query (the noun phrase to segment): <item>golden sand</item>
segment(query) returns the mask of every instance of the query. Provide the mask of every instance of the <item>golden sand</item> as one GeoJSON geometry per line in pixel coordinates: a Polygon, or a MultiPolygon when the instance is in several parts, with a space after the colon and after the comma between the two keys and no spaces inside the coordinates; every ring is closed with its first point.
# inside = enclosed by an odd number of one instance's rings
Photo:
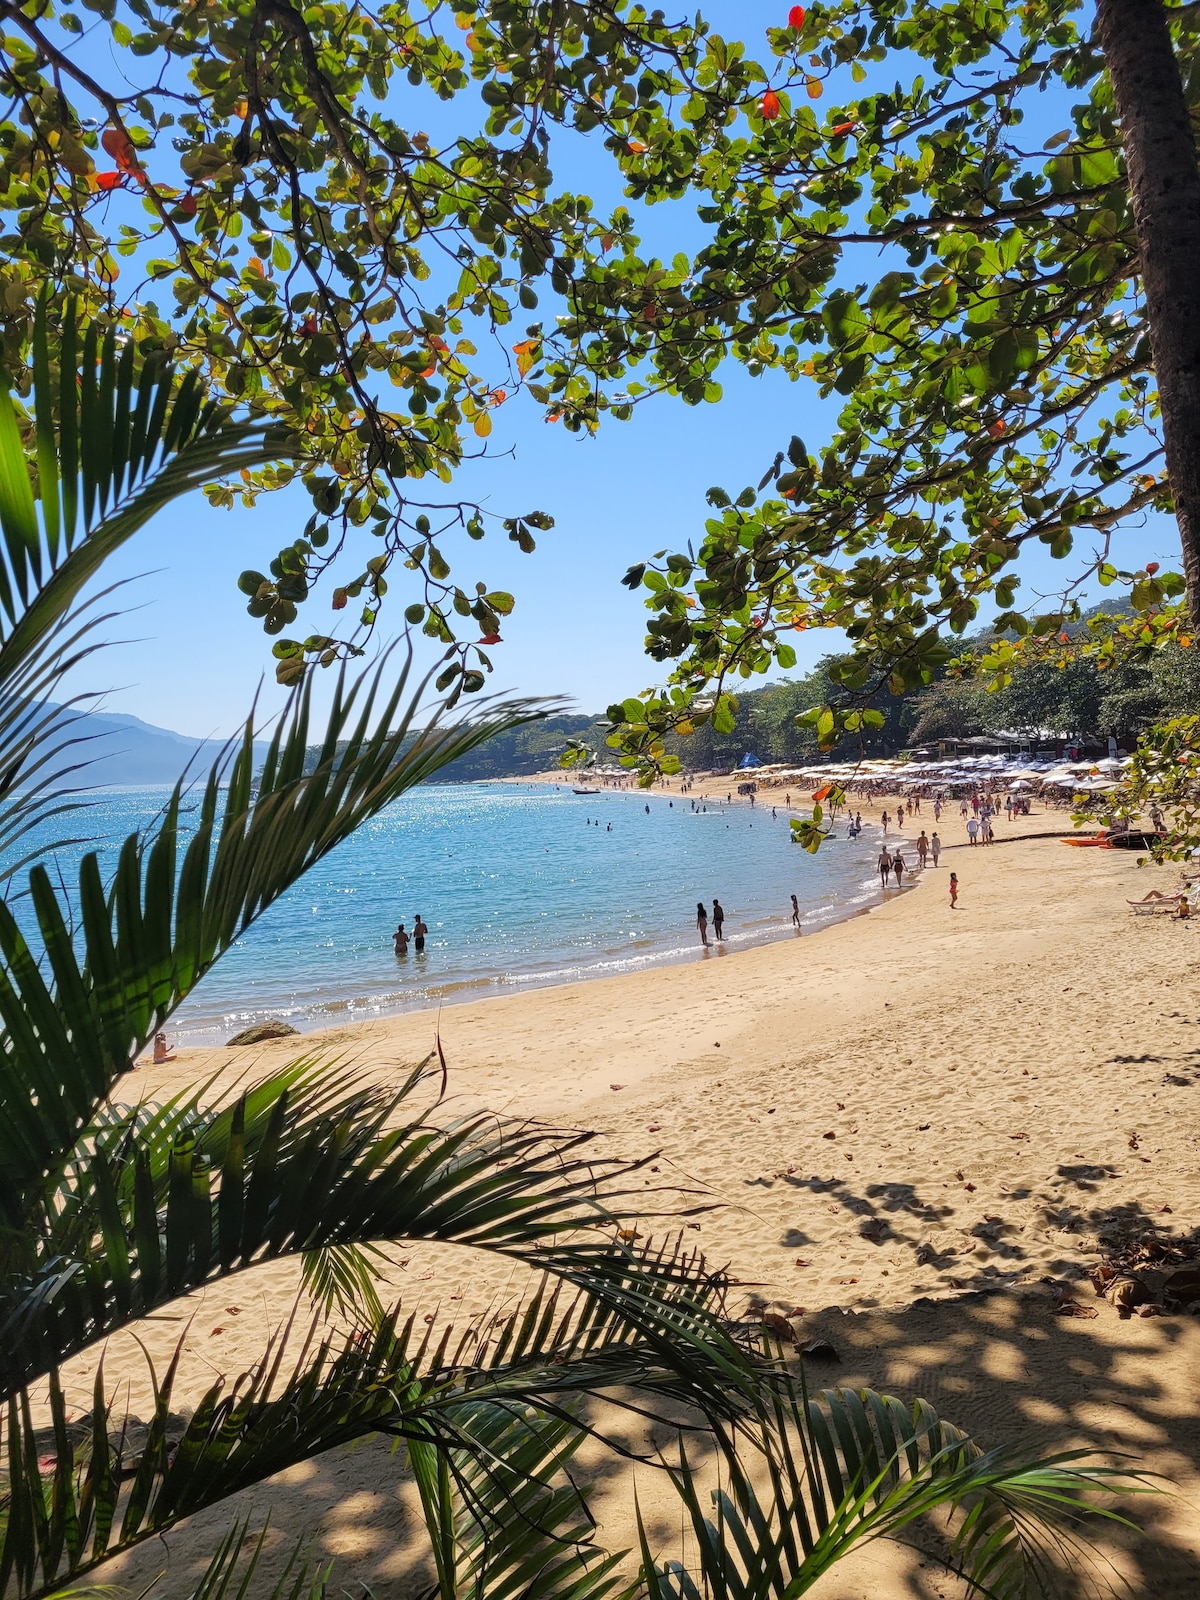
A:
{"type": "MultiPolygon", "coordinates": [[[[791,1313],[801,1334],[830,1338],[842,1360],[812,1364],[812,1383],[871,1382],[907,1397],[922,1393],[989,1445],[1013,1438],[1124,1449],[1172,1481],[1182,1498],[1136,1509],[1155,1537],[1128,1536],[1117,1558],[1138,1596],[1200,1595],[1200,1317],[1121,1320],[1085,1280],[1101,1239],[1153,1228],[1185,1235],[1200,1226],[1200,924],[1131,916],[1125,898],[1176,883],[1173,869],[1138,868],[1132,853],[1073,849],[1040,833],[1063,825],[1062,813],[1034,812],[987,848],[967,848],[959,820],[944,818],[942,866],[871,912],[813,935],[666,968],[407,1015],[308,1036],[304,1045],[390,1077],[426,1055],[440,1026],[454,1109],[476,1107],[601,1131],[604,1150],[629,1156],[661,1151],[644,1182],[700,1189],[720,1205],[687,1234],[734,1274],[736,1307],[791,1313]],[[1052,1288],[1067,1285],[1100,1314],[1089,1321],[1055,1317],[1052,1288]],[[948,909],[949,870],[961,879],[959,910],[948,909]]],[[[176,1593],[236,1514],[270,1512],[278,1538],[310,1531],[316,1553],[337,1558],[334,1587],[369,1583],[377,1595],[409,1595],[424,1581],[422,1531],[399,1460],[373,1442],[298,1468],[204,1516],[122,1563],[118,1581],[139,1586],[169,1559],[176,1593]]],[[[291,1308],[295,1271],[271,1266],[192,1296],[185,1322],[156,1322],[140,1330],[158,1359],[187,1330],[182,1397],[250,1362],[291,1308]]],[[[521,1286],[510,1272],[467,1252],[418,1245],[398,1252],[391,1284],[409,1307],[449,1318],[521,1286]]],[[[958,1595],[961,1588],[906,1553],[875,1546],[818,1586],[826,1600],[958,1595]]],[[[185,1051],[170,1068],[131,1079],[148,1095],[176,1091],[219,1071],[228,1083],[293,1058],[295,1040],[241,1050],[185,1051]]],[[[631,1538],[631,1470],[597,1462],[602,1540],[623,1545],[631,1538]]],[[[141,1354],[129,1339],[118,1339],[105,1359],[108,1376],[127,1371],[135,1411],[146,1397],[141,1354]]],[[[667,1542],[679,1512],[644,1468],[638,1490],[667,1542]]],[[[81,1361],[70,1376],[87,1386],[91,1362],[81,1361]]]]}

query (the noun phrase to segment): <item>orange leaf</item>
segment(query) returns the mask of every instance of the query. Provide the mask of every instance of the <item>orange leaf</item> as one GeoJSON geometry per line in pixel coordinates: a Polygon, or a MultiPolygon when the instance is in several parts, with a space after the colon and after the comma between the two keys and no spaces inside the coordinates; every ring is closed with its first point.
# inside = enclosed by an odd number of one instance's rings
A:
{"type": "Polygon", "coordinates": [[[648,152],[648,146],[640,141],[636,140],[629,140],[627,146],[629,152],[635,154],[643,154],[648,152]]]}
{"type": "Polygon", "coordinates": [[[107,171],[94,174],[88,183],[94,182],[96,188],[103,191],[109,191],[123,184],[124,178],[122,173],[114,171],[107,171]]]}
{"type": "Polygon", "coordinates": [[[261,278],[265,278],[266,274],[265,266],[262,260],[257,256],[252,256],[247,263],[247,270],[261,278]]]}
{"type": "Polygon", "coordinates": [[[121,164],[132,156],[133,148],[128,136],[121,128],[108,127],[101,133],[101,144],[106,152],[121,164]]]}
{"type": "Polygon", "coordinates": [[[998,419],[989,426],[988,431],[991,436],[999,438],[1006,432],[1006,425],[1003,419],[998,419]]]}
{"type": "Polygon", "coordinates": [[[809,76],[806,81],[806,91],[810,99],[820,99],[823,93],[823,85],[816,77],[809,76]]]}
{"type": "Polygon", "coordinates": [[[780,104],[778,96],[773,90],[767,90],[762,97],[760,104],[760,111],[764,120],[771,121],[778,117],[780,109],[780,104]]]}
{"type": "Polygon", "coordinates": [[[845,121],[838,124],[833,128],[832,133],[835,137],[847,134],[853,131],[856,127],[855,121],[845,121]]]}

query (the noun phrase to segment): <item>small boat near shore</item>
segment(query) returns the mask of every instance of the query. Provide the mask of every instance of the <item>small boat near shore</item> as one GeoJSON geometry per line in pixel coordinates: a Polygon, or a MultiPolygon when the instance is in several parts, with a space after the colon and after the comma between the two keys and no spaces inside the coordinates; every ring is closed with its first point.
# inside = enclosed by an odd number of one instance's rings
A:
{"type": "Polygon", "coordinates": [[[576,787],[571,791],[576,795],[599,795],[602,791],[598,788],[590,788],[576,787]]]}

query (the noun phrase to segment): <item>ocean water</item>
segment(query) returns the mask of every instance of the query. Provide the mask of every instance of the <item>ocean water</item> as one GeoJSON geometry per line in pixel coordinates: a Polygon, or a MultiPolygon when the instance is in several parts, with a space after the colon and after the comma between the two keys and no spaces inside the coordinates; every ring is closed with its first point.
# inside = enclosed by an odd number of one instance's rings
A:
{"type": "MultiPolygon", "coordinates": [[[[855,840],[833,839],[813,858],[791,843],[785,811],[772,820],[770,806],[715,805],[693,812],[686,798],[624,793],[575,796],[569,786],[498,783],[422,787],[402,797],[293,886],[223,958],[173,1018],[171,1035],[186,1044],[218,1043],[252,1022],[276,1016],[301,1029],[688,960],[721,959],[701,949],[695,926],[696,901],[719,897],[726,911],[725,942],[732,950],[794,934],[789,896],[797,894],[805,933],[870,906],[877,898],[875,829],[855,840]],[[410,928],[419,913],[431,929],[424,953],[396,957],[391,937],[399,919],[410,928]]],[[[165,799],[165,790],[107,791],[88,814],[87,828],[104,864],[112,863],[125,834],[152,819],[165,799]]],[[[82,848],[60,851],[60,866],[70,883],[82,848]]]]}

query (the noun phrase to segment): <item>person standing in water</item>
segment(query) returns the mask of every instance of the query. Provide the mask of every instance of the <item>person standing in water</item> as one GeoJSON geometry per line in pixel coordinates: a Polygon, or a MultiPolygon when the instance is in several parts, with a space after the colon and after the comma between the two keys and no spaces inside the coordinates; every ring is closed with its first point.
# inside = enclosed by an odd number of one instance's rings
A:
{"type": "Polygon", "coordinates": [[[796,894],[791,894],[792,914],[792,918],[793,924],[796,928],[800,928],[800,909],[798,905],[798,900],[796,894]]]}
{"type": "Polygon", "coordinates": [[[402,921],[394,934],[394,951],[397,956],[407,956],[409,941],[409,936],[402,921]]]}
{"type": "Polygon", "coordinates": [[[417,953],[423,952],[425,947],[425,939],[428,929],[419,913],[414,921],[413,936],[414,947],[417,953]]]}
{"type": "Polygon", "coordinates": [[[891,857],[885,844],[881,849],[877,862],[882,886],[887,888],[892,864],[891,857]]]}
{"type": "Polygon", "coordinates": [[[903,858],[898,848],[892,859],[892,869],[896,887],[898,888],[902,886],[902,879],[906,866],[903,858]]]}
{"type": "Polygon", "coordinates": [[[707,908],[703,902],[698,902],[696,921],[702,945],[707,948],[709,943],[707,934],[708,922],[707,908]]]}
{"type": "Polygon", "coordinates": [[[723,942],[723,932],[724,912],[718,900],[715,896],[712,905],[712,920],[715,937],[718,942],[723,942]]]}

